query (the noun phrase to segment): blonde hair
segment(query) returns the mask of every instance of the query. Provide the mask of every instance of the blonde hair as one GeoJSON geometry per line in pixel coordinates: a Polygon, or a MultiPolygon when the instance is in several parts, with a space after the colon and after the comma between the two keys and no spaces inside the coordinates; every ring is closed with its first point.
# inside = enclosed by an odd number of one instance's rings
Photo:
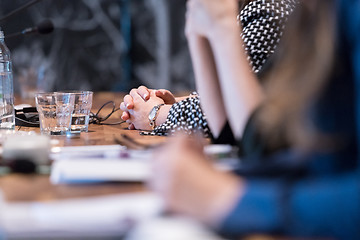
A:
{"type": "Polygon", "coordinates": [[[326,83],[332,66],[334,55],[335,33],[335,15],[332,1],[313,0],[302,2],[289,21],[284,37],[271,61],[270,59],[272,69],[265,77],[267,99],[258,115],[257,122],[263,135],[269,144],[275,144],[284,140],[293,146],[308,150],[314,147],[319,147],[315,143],[328,141],[319,141],[319,139],[328,139],[316,130],[307,117],[306,111],[308,111],[311,103],[313,103],[320,94],[326,83]]]}

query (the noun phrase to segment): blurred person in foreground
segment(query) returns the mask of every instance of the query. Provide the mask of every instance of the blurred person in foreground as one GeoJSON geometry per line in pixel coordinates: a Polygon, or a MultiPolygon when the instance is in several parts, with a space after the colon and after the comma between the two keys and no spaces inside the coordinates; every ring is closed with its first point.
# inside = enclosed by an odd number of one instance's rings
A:
{"type": "Polygon", "coordinates": [[[203,152],[203,147],[196,138],[174,138],[171,143],[155,154],[153,162],[154,173],[151,185],[164,199],[169,210],[193,217],[229,237],[237,238],[243,234],[258,233],[306,237],[320,237],[340,239],[360,239],[360,160],[358,151],[360,142],[360,0],[304,0],[290,21],[283,41],[271,61],[272,69],[268,74],[265,89],[260,87],[255,75],[247,70],[246,57],[241,49],[241,40],[237,37],[239,29],[231,20],[236,14],[237,0],[189,0],[188,5],[186,33],[190,48],[203,108],[207,116],[212,131],[221,132],[225,122],[229,121],[234,136],[244,139],[239,146],[252,152],[261,151],[261,155],[251,154],[242,159],[242,167],[234,173],[227,173],[216,170],[203,152]],[[291,146],[274,154],[262,150],[277,146],[284,138],[291,146]]]}
{"type": "MultiPolygon", "coordinates": [[[[219,137],[217,134],[210,131],[206,117],[202,110],[200,98],[196,93],[189,96],[175,98],[171,92],[163,89],[159,90],[155,90],[149,89],[141,85],[138,89],[133,89],[129,94],[125,96],[120,106],[123,111],[122,119],[128,122],[130,129],[150,130],[142,132],[143,135],[170,135],[178,131],[182,131],[189,134],[196,133],[201,133],[207,137],[212,135],[215,141],[233,143],[233,136],[229,135],[219,137]],[[154,106],[159,106],[158,112],[153,129],[149,124],[148,114],[154,106]]],[[[232,16],[234,25],[238,22],[241,31],[237,31],[243,42],[242,46],[247,55],[247,62],[252,67],[245,69],[259,75],[263,74],[263,67],[270,56],[274,53],[283,33],[288,18],[292,13],[298,4],[298,0],[239,0],[239,15],[232,16]]],[[[219,95],[214,98],[220,98],[219,95]]]]}

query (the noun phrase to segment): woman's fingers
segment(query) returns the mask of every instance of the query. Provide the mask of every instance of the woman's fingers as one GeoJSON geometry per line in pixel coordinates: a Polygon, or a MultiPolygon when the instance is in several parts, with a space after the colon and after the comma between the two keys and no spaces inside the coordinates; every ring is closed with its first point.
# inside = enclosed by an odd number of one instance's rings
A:
{"type": "Polygon", "coordinates": [[[128,120],[126,120],[127,125],[128,123],[128,129],[131,130],[135,130],[136,129],[134,125],[129,118],[128,120]]]}
{"type": "Polygon", "coordinates": [[[129,130],[135,130],[135,127],[131,122],[128,127],[129,130]]]}
{"type": "Polygon", "coordinates": [[[169,91],[164,89],[160,89],[155,91],[155,95],[160,98],[166,103],[164,104],[174,104],[176,101],[174,95],[169,91]]]}
{"type": "Polygon", "coordinates": [[[120,108],[122,111],[126,111],[127,110],[126,106],[124,102],[121,102],[120,107],[120,108]]]}
{"type": "Polygon", "coordinates": [[[142,100],[143,102],[144,100],[138,93],[138,89],[135,88],[131,90],[130,93],[130,97],[132,97],[133,105],[134,103],[134,102],[142,100]]]}
{"type": "Polygon", "coordinates": [[[124,111],[121,116],[121,119],[124,121],[126,121],[130,119],[130,114],[128,112],[124,111]]]}
{"type": "Polygon", "coordinates": [[[150,91],[147,87],[143,86],[140,86],[137,90],[137,92],[143,99],[144,100],[146,101],[149,100],[150,96],[150,91]]]}
{"type": "Polygon", "coordinates": [[[123,101],[124,105],[122,105],[124,106],[120,105],[121,110],[125,111],[131,109],[135,108],[134,107],[134,104],[133,97],[128,94],[128,96],[127,94],[124,98],[124,103],[123,101]]]}

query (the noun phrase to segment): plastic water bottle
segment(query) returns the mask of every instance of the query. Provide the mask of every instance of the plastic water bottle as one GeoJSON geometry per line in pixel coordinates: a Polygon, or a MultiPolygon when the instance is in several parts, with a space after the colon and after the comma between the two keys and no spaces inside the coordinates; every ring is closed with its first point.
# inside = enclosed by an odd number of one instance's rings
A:
{"type": "Polygon", "coordinates": [[[0,129],[9,129],[11,130],[15,128],[15,123],[14,102],[13,84],[12,65],[10,52],[4,41],[4,35],[3,31],[0,31],[0,129]]]}

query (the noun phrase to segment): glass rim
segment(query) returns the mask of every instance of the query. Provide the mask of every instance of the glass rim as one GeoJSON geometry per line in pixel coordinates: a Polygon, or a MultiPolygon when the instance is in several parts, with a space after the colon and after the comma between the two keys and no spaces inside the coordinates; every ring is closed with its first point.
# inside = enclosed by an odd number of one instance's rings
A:
{"type": "Polygon", "coordinates": [[[71,93],[59,92],[38,92],[40,93],[35,93],[35,97],[40,96],[48,96],[63,95],[71,95],[71,93]]]}
{"type": "Polygon", "coordinates": [[[87,94],[93,94],[93,91],[85,90],[66,90],[64,91],[57,91],[57,93],[61,93],[74,94],[80,94],[78,95],[87,94]]]}

